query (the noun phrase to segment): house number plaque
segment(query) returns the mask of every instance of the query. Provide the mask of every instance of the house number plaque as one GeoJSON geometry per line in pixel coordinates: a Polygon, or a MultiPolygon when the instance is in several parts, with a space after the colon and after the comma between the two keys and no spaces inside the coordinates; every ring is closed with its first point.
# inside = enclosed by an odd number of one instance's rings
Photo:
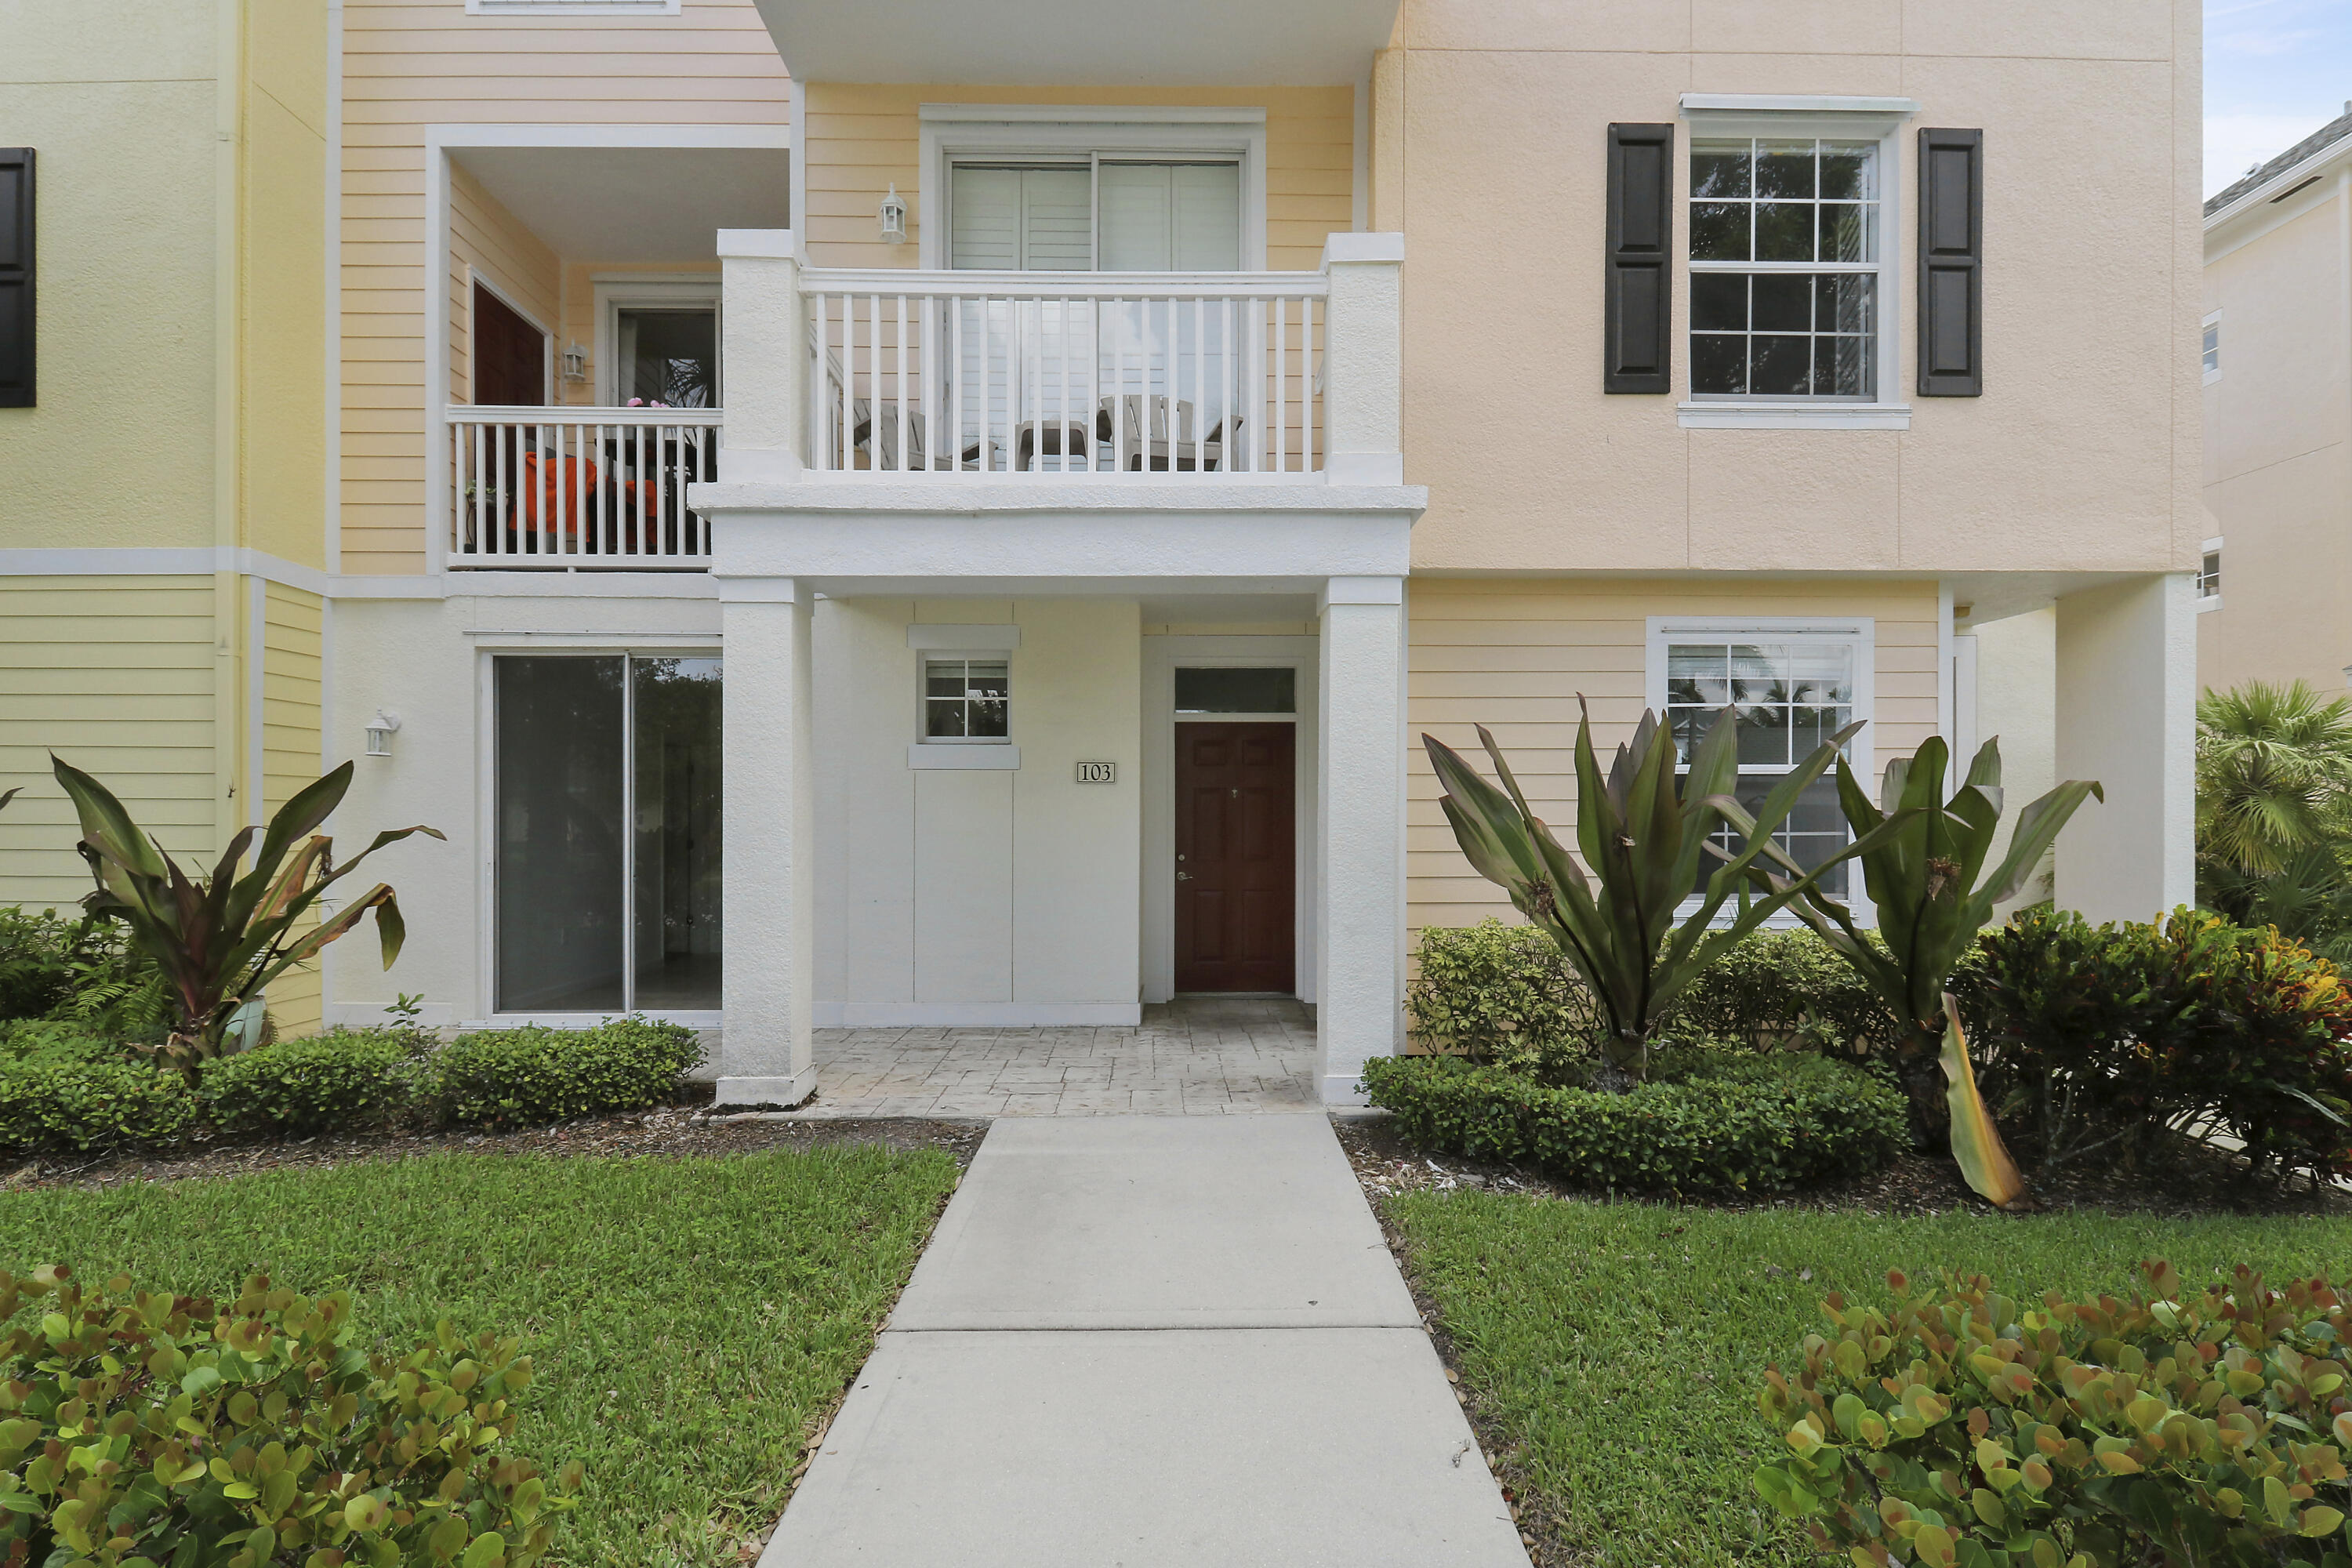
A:
{"type": "Polygon", "coordinates": [[[1115,763],[1108,761],[1077,761],[1075,765],[1075,780],[1078,784],[1109,784],[1115,783],[1115,763]]]}

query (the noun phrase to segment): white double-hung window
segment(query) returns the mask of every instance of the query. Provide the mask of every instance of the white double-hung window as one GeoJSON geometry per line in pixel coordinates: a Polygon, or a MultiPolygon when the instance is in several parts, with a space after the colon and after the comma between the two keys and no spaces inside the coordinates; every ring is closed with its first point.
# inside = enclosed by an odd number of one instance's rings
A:
{"type": "Polygon", "coordinates": [[[1894,100],[1712,99],[1686,96],[1687,402],[1683,405],[1684,425],[1904,426],[1909,410],[1898,401],[1896,125],[1910,106],[1894,100]]]}
{"type": "MultiPolygon", "coordinates": [[[[1675,736],[1681,768],[1686,772],[1693,752],[1727,706],[1735,714],[1738,776],[1733,795],[1752,812],[1796,765],[1851,722],[1871,718],[1873,623],[1867,620],[1651,618],[1648,663],[1650,702],[1675,736]]],[[[1811,869],[1850,841],[1832,769],[1810,785],[1773,837],[1797,864],[1811,869]]],[[[1843,754],[1863,779],[1871,777],[1867,729],[1845,743],[1843,754]]],[[[1824,879],[1825,889],[1842,898],[1848,894],[1847,867],[1839,867],[1824,879]]],[[[1694,896],[1722,862],[1710,857],[1702,862],[1694,896]]],[[[1724,848],[1737,851],[1736,836],[1725,829],[1717,837],[1724,848]]]]}

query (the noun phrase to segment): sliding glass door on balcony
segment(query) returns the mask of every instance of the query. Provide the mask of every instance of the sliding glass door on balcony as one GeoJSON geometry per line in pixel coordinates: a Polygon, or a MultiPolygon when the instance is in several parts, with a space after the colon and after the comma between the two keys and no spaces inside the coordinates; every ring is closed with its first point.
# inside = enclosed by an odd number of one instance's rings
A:
{"type": "Polygon", "coordinates": [[[988,279],[922,299],[818,300],[818,335],[828,361],[828,398],[842,404],[842,431],[824,436],[843,468],[977,468],[981,470],[1091,470],[1107,468],[1222,468],[1262,379],[1268,330],[1262,302],[1197,287],[1169,292],[1168,278],[1235,273],[1242,260],[1242,171],[1232,159],[1181,163],[1097,155],[1055,163],[956,163],[948,190],[948,263],[951,273],[1024,273],[1024,287],[992,287],[988,279]],[[1121,274],[1134,277],[1134,296],[1123,296],[1121,274]],[[930,430],[955,432],[951,447],[930,430]]]}
{"type": "Polygon", "coordinates": [[[711,658],[594,656],[502,656],[494,660],[496,806],[496,1010],[504,1014],[716,1011],[721,1000],[720,809],[721,660],[711,658]]]}

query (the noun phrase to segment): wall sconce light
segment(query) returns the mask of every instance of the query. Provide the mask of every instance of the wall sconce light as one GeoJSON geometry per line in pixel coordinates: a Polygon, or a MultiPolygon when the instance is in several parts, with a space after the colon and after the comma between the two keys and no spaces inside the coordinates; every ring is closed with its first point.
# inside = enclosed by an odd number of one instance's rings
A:
{"type": "Polygon", "coordinates": [[[575,340],[562,354],[562,375],[568,382],[585,381],[587,374],[587,355],[582,346],[575,340]]]}
{"type": "Polygon", "coordinates": [[[895,246],[904,244],[907,238],[907,206],[892,183],[879,211],[881,237],[885,242],[895,246]]]}
{"type": "Polygon", "coordinates": [[[391,737],[402,727],[398,714],[380,708],[365,727],[366,754],[372,757],[388,757],[392,755],[391,737]]]}

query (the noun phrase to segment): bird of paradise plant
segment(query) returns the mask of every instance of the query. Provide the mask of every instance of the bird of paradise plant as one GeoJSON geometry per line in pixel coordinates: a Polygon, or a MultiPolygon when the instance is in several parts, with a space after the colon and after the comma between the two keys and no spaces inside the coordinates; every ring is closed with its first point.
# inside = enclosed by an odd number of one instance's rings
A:
{"type": "Polygon", "coordinates": [[[156,1058],[194,1079],[204,1062],[257,1041],[264,1025],[263,993],[278,975],[316,954],[375,912],[383,965],[389,969],[403,945],[404,928],[392,888],[380,882],[310,930],[302,921],[323,895],[379,848],[417,833],[444,837],[436,828],[421,826],[382,832],[362,854],[338,868],[330,837],[313,834],[343,799],[353,776],[349,761],[297,794],[272,816],[249,871],[241,869],[256,832],[249,826],[236,834],[210,876],[193,878],[135,824],[119,799],[94,777],[52,755],[53,773],[74,803],[83,834],[78,847],[97,884],[83,904],[92,915],[119,921],[165,974],[172,996],[173,1026],[156,1058]]]}
{"type": "MultiPolygon", "coordinates": [[[[1589,710],[1582,714],[1576,745],[1578,855],[1571,856],[1531,809],[1499,747],[1483,725],[1476,731],[1503,784],[1498,789],[1459,754],[1430,735],[1422,738],[1445,794],[1441,804],[1462,850],[1480,875],[1504,888],[1521,912],[1552,940],[1596,996],[1606,1020],[1600,1085],[1622,1089],[1644,1075],[1651,1033],[1667,1008],[1707,966],[1804,891],[1805,878],[1757,890],[1750,870],[1772,847],[1772,835],[1861,725],[1840,730],[1778,783],[1751,817],[1730,798],[1738,770],[1736,714],[1727,708],[1700,742],[1683,773],[1675,737],[1646,710],[1630,745],[1621,745],[1605,777],[1592,745],[1589,710]],[[1712,835],[1729,821],[1746,837],[1737,854],[1715,850],[1719,864],[1701,885],[1699,873],[1712,835]],[[1697,905],[1682,912],[1695,888],[1697,905]]],[[[1829,859],[1815,874],[1866,848],[1858,842],[1829,859]]]]}

